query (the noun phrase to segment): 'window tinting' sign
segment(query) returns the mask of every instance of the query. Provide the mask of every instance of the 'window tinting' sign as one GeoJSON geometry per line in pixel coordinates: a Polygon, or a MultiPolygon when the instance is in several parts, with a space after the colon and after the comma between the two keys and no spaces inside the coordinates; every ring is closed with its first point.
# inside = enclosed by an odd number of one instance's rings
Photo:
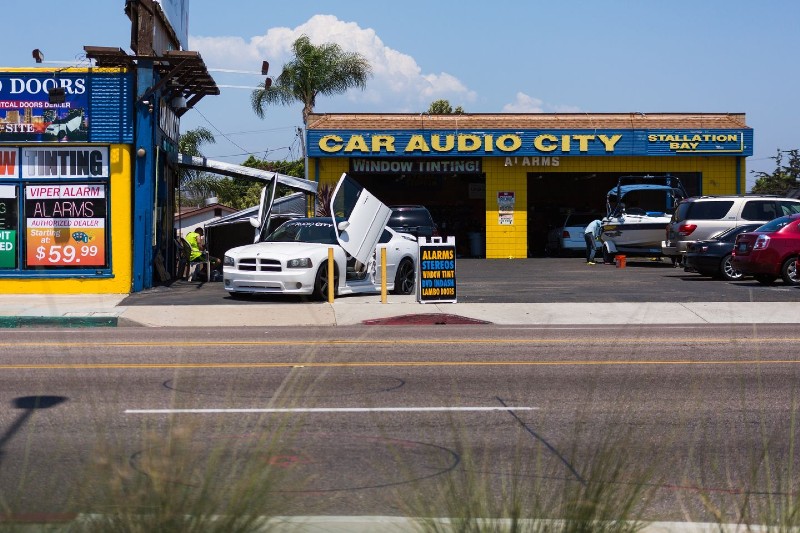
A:
{"type": "Polygon", "coordinates": [[[456,254],[455,237],[449,236],[444,243],[441,237],[419,238],[419,256],[418,301],[422,303],[446,302],[455,303],[457,295],[456,286],[456,254]]]}

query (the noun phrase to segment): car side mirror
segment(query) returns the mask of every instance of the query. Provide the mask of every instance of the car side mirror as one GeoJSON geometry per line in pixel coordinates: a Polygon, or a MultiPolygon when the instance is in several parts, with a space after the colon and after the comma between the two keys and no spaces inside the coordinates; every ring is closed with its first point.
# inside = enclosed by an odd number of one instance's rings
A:
{"type": "Polygon", "coordinates": [[[349,226],[350,225],[349,221],[347,221],[346,220],[338,223],[337,227],[339,231],[345,231],[349,226]]]}
{"type": "Polygon", "coordinates": [[[259,228],[260,224],[260,220],[256,217],[249,217],[249,224],[255,228],[259,228]]]}

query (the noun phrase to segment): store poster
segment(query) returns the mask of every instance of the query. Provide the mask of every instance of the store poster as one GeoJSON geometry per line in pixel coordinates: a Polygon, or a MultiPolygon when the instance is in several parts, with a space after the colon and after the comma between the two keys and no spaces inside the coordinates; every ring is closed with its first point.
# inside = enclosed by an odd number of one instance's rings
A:
{"type": "Polygon", "coordinates": [[[0,185],[0,268],[16,268],[17,252],[17,186],[13,185],[0,185]]]}
{"type": "Polygon", "coordinates": [[[502,191],[497,193],[498,213],[498,221],[499,225],[513,225],[515,204],[515,193],[512,191],[502,191]]]}
{"type": "Polygon", "coordinates": [[[27,73],[0,73],[0,142],[84,142],[88,140],[89,115],[87,81],[86,76],[64,73],[31,74],[27,73]],[[63,90],[64,102],[51,102],[50,91],[54,89],[63,90]]]}
{"type": "Polygon", "coordinates": [[[107,265],[105,243],[107,213],[106,188],[105,184],[83,183],[47,184],[26,185],[25,190],[26,249],[26,265],[53,267],[61,266],[84,267],[103,267],[107,265]]]}

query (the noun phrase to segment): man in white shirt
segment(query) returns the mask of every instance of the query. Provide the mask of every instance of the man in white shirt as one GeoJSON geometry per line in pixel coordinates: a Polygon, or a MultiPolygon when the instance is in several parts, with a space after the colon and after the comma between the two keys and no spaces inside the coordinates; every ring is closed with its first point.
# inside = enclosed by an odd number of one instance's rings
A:
{"type": "Polygon", "coordinates": [[[592,265],[596,264],[594,260],[598,241],[600,237],[602,229],[602,224],[600,220],[595,219],[585,228],[585,232],[584,234],[586,246],[586,261],[588,265],[592,265]]]}

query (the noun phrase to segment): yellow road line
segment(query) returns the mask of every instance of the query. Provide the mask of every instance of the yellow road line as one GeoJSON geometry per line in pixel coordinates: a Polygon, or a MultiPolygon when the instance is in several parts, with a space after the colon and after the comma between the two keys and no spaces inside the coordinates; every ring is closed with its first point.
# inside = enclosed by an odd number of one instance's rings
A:
{"type": "MultiPolygon", "coordinates": [[[[65,342],[61,341],[47,342],[0,342],[0,348],[7,347],[151,347],[258,346],[311,346],[366,345],[370,346],[381,345],[417,345],[470,344],[545,344],[550,343],[559,344],[566,343],[573,344],[577,341],[572,338],[551,338],[531,339],[509,338],[488,338],[468,339],[461,338],[457,339],[375,339],[353,340],[316,340],[312,341],[297,339],[274,341],[261,340],[243,341],[228,340],[222,341],[209,340],[197,341],[177,341],[173,340],[151,341],[65,342]]],[[[681,338],[669,337],[665,338],[641,337],[621,338],[616,337],[605,339],[582,339],[580,344],[618,344],[667,343],[671,345],[678,343],[712,344],[731,343],[799,342],[800,338],[768,337],[738,338],[681,338]]]]}
{"type": "Polygon", "coordinates": [[[280,368],[382,367],[437,367],[458,366],[462,367],[479,366],[645,366],[668,365],[729,365],[733,366],[752,365],[774,365],[783,364],[787,365],[800,364],[800,359],[779,359],[775,360],[663,360],[633,361],[629,360],[613,361],[598,361],[586,360],[564,361],[408,361],[357,362],[259,362],[205,363],[100,363],[24,364],[26,363],[0,365],[0,370],[72,370],[95,369],[181,369],[280,368]]]}

